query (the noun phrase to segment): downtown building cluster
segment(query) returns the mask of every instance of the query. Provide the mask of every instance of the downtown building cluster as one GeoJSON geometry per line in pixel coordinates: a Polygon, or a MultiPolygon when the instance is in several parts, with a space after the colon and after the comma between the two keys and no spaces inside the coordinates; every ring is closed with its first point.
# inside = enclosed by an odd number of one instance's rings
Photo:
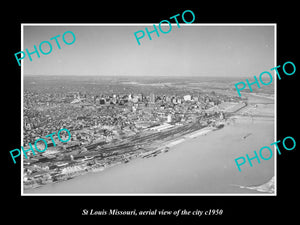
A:
{"type": "Polygon", "coordinates": [[[225,102],[239,102],[240,98],[212,93],[197,95],[186,94],[181,96],[169,95],[160,95],[152,93],[148,95],[138,94],[124,94],[98,95],[78,92],[56,93],[35,93],[31,91],[25,91],[24,114],[24,147],[31,141],[51,133],[55,130],[65,128],[72,132],[71,141],[55,147],[49,143],[47,151],[39,156],[30,156],[24,160],[24,181],[25,187],[33,187],[47,183],[62,180],[94,170],[101,170],[119,163],[126,162],[133,158],[138,157],[151,150],[151,141],[156,142],[160,137],[156,134],[161,131],[170,129],[170,135],[165,132],[167,138],[181,134],[181,129],[201,121],[201,126],[205,126],[220,117],[220,113],[213,113],[209,110],[225,102]]]}

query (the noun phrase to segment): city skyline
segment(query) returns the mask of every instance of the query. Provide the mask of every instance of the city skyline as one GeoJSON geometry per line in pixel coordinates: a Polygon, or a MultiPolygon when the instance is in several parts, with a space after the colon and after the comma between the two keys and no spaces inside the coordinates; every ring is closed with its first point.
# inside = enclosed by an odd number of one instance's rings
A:
{"type": "MultiPolygon", "coordinates": [[[[272,88],[243,93],[242,98],[229,88],[230,82],[217,79],[203,79],[203,82],[194,82],[195,79],[188,79],[184,82],[179,82],[172,78],[166,79],[155,78],[156,82],[163,79],[163,83],[153,85],[149,83],[141,86],[138,82],[123,82],[118,79],[97,79],[68,77],[64,78],[36,76],[28,77],[24,76],[23,113],[23,149],[29,149],[29,144],[45,138],[63,128],[69,130],[71,138],[69,142],[54,146],[49,138],[43,140],[47,141],[47,150],[41,154],[29,154],[21,158],[23,165],[22,172],[22,194],[30,194],[92,194],[120,193],[127,194],[155,193],[174,194],[172,193],[198,195],[211,193],[216,194],[246,194],[242,187],[262,183],[264,179],[272,181],[274,174],[274,160],[269,160],[254,167],[252,171],[247,164],[243,165],[243,173],[254,174],[253,179],[245,181],[241,180],[234,159],[261,147],[265,142],[274,140],[274,95],[272,88]],[[174,183],[165,182],[169,176],[173,177],[174,183]],[[144,178],[151,182],[143,183],[144,178]],[[257,170],[264,170],[259,174],[257,170]],[[215,174],[211,176],[207,171],[215,174]],[[133,176],[135,180],[129,181],[133,176]],[[85,179],[91,180],[85,183],[85,179]],[[225,139],[226,145],[222,144],[225,139]]],[[[263,192],[274,195],[274,188],[268,188],[263,192]]],[[[35,150],[46,148],[42,145],[37,148],[34,144],[35,150]]],[[[54,134],[55,143],[59,142],[54,134]]]]}
{"type": "Polygon", "coordinates": [[[51,38],[70,30],[76,35],[76,41],[71,45],[65,45],[60,38],[61,49],[57,48],[54,40],[51,41],[53,49],[50,55],[41,55],[39,59],[36,54],[32,55],[33,61],[29,61],[27,56],[23,61],[24,75],[86,75],[109,76],[193,76],[205,77],[209,76],[218,77],[247,77],[255,75],[274,67],[274,48],[275,43],[274,36],[275,29],[274,25],[248,25],[234,26],[230,25],[222,26],[191,24],[185,27],[183,23],[179,29],[176,24],[172,24],[172,31],[167,34],[160,33],[159,37],[152,33],[152,41],[145,36],[141,41],[141,45],[137,44],[134,34],[137,30],[153,29],[153,24],[129,25],[103,25],[99,26],[91,25],[82,26],[74,25],[70,26],[44,25],[35,26],[23,24],[24,43],[23,50],[28,48],[29,52],[33,52],[33,45],[38,46],[43,41],[47,41],[51,38]]]}

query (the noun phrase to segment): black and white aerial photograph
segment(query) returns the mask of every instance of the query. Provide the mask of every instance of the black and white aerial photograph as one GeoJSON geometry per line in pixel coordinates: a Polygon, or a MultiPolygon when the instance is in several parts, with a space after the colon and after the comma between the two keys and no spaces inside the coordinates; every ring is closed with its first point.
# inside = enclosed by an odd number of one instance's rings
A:
{"type": "MultiPolygon", "coordinates": [[[[171,32],[153,31],[156,23],[136,24],[22,24],[22,44],[26,57],[21,60],[22,68],[22,145],[27,155],[21,154],[21,195],[93,195],[146,195],[176,196],[221,195],[276,196],[276,151],[270,152],[265,150],[255,157],[263,145],[275,149],[270,144],[276,141],[276,74],[269,69],[276,67],[276,23],[187,24],[181,23],[179,28],[173,21],[171,32]],[[273,76],[273,82],[267,85],[253,83],[263,71],[269,71],[273,76]],[[239,94],[235,85],[240,82],[246,84],[246,78],[253,85],[247,86],[239,94]],[[136,31],[144,31],[144,36],[137,43],[136,31]],[[58,133],[62,128],[70,132],[69,141],[62,142],[69,135],[65,132],[58,133]],[[47,149],[39,153],[36,149],[47,149]],[[37,138],[46,140],[37,142],[37,138]]],[[[166,31],[170,28],[167,22],[160,27],[166,31]]],[[[271,77],[263,76],[266,84],[271,77]]]]}
{"type": "Polygon", "coordinates": [[[282,219],[294,221],[298,214],[298,208],[291,205],[297,194],[295,190],[299,167],[297,145],[298,98],[297,71],[297,6],[291,3],[273,4],[268,3],[198,2],[193,6],[178,2],[158,2],[117,2],[94,3],[87,2],[61,2],[57,4],[25,2],[8,2],[3,17],[1,112],[2,124],[2,174],[4,221],[17,220],[23,224],[136,224],[167,224],[202,225],[250,221],[254,224],[268,224],[282,219]]]}

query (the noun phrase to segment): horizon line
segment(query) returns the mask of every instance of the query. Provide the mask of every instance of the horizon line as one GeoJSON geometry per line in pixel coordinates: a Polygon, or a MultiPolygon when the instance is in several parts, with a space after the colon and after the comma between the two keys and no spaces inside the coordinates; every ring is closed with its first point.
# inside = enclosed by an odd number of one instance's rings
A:
{"type": "Polygon", "coordinates": [[[138,78],[147,77],[168,77],[173,78],[171,77],[181,78],[192,77],[194,78],[199,77],[204,77],[209,78],[207,77],[216,78],[240,78],[240,76],[229,76],[211,75],[200,75],[202,76],[194,75],[154,75],[129,75],[125,74],[119,75],[108,75],[90,74],[86,75],[80,74],[42,74],[23,74],[24,78],[26,75],[27,77],[34,76],[63,76],[61,77],[67,76],[86,77],[126,77],[140,77],[138,78]]]}

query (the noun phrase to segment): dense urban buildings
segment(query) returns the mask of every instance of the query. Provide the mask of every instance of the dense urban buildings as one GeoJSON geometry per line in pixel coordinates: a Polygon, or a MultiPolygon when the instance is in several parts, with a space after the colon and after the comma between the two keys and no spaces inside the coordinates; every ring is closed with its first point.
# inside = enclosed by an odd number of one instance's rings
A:
{"type": "Polygon", "coordinates": [[[68,179],[92,171],[101,171],[108,167],[121,163],[127,163],[131,160],[138,157],[153,157],[160,153],[168,151],[171,146],[184,140],[223,126],[227,117],[247,104],[244,98],[213,91],[199,91],[199,88],[184,88],[164,82],[157,85],[148,84],[141,87],[139,83],[125,81],[121,82],[115,82],[109,79],[98,82],[91,79],[87,82],[79,82],[75,79],[70,82],[59,82],[52,78],[47,79],[36,77],[25,78],[25,85],[23,97],[23,143],[24,149],[29,148],[28,144],[60,129],[67,128],[71,133],[71,138],[69,142],[54,147],[50,139],[48,149],[43,154],[29,155],[28,159],[23,159],[24,188],[33,188],[44,184],[68,179]]]}

